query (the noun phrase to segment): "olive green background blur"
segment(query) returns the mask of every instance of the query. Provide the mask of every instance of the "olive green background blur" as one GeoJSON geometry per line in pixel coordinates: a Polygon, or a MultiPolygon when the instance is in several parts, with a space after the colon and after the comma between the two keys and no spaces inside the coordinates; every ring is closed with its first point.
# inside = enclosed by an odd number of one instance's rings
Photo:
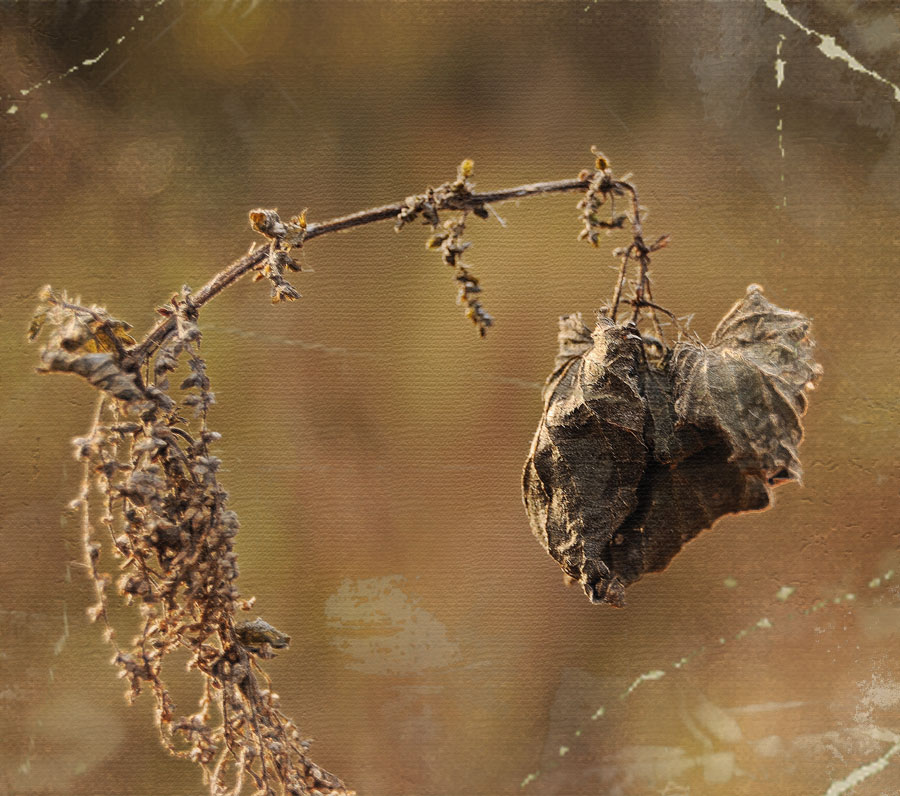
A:
{"type": "MultiPolygon", "coordinates": [[[[897,514],[897,290],[900,141],[893,88],[818,51],[812,38],[760,2],[169,2],[164,4],[20,2],[0,5],[0,380],[0,529],[0,794],[175,795],[203,792],[198,769],[167,757],[156,739],[148,696],[129,709],[99,631],[85,620],[91,589],[81,570],[77,526],[63,515],[80,482],[69,439],[87,429],[94,395],[77,379],[38,376],[25,332],[40,286],[49,283],[146,329],[155,308],[186,282],[195,288],[251,245],[247,211],[262,205],[290,215],[308,206],[313,221],[396,200],[453,177],[459,160],[471,156],[482,190],[577,175],[598,144],[620,174],[631,172],[649,211],[647,237],[671,233],[672,246],[654,258],[655,298],[706,335],[751,282],[761,283],[771,301],[811,315],[825,374],[811,401],[802,453],[806,485],[783,487],[770,511],[728,518],[687,546],[668,569],[629,588],[625,610],[590,605],[534,541],[521,504],[519,475],[540,413],[540,385],[554,360],[557,316],[600,307],[612,290],[615,234],[597,252],[579,241],[574,194],[497,206],[505,222],[472,220],[469,257],[497,326],[481,341],[456,304],[452,273],[424,245],[427,229],[379,224],[311,242],[302,253],[301,301],[273,308],[266,286],[242,281],[202,311],[203,345],[218,403],[212,416],[232,505],[241,519],[239,584],[263,617],[293,637],[292,647],[268,666],[286,710],[314,740],[313,758],[367,796],[530,794],[810,794],[839,793],[853,770],[900,750],[900,577],[873,580],[899,565],[897,514]],[[23,95],[19,92],[108,49],[100,60],[23,95]],[[785,81],[775,82],[779,42],[785,81]]],[[[866,67],[900,84],[900,27],[892,3],[788,3],[802,24],[832,35],[866,67]]],[[[852,794],[900,793],[900,757],[888,758],[852,794]]],[[[176,661],[179,707],[191,713],[195,694],[176,661]]]]}

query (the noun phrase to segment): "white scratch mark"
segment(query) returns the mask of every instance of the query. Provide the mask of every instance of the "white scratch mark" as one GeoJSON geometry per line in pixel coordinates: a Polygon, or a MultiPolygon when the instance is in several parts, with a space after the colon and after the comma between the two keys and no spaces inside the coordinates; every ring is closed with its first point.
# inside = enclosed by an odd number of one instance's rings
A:
{"type": "Polygon", "coordinates": [[[248,54],[246,50],[227,28],[220,21],[219,26],[223,32],[229,40],[242,55],[246,57],[248,54]]]}
{"type": "Polygon", "coordinates": [[[757,703],[730,708],[727,711],[732,714],[748,714],[778,711],[786,709],[791,709],[805,706],[809,703],[803,701],[795,700],[796,701],[757,703]]]}
{"type": "Polygon", "coordinates": [[[795,588],[788,586],[782,586],[776,594],[775,599],[779,601],[784,602],[795,592],[795,588]]]}
{"type": "Polygon", "coordinates": [[[785,39],[784,35],[780,33],[780,39],[776,48],[776,57],[775,66],[777,87],[780,88],[782,86],[784,79],[784,68],[786,64],[785,60],[781,58],[781,54],[783,43],[785,39]]]}
{"type": "Polygon", "coordinates": [[[111,49],[108,47],[102,50],[96,57],[83,60],[81,66],[92,66],[99,62],[109,51],[111,49]]]}
{"type": "Polygon", "coordinates": [[[107,74],[97,85],[98,89],[102,87],[124,68],[124,66],[130,62],[131,58],[130,55],[122,60],[118,66],[107,74]]]}
{"type": "Polygon", "coordinates": [[[817,47],[826,57],[844,61],[850,69],[860,72],[892,88],[894,92],[894,100],[900,103],[900,87],[864,66],[853,56],[836,42],[833,36],[822,34],[805,26],[801,22],[791,15],[782,0],[764,0],[766,7],[785,18],[809,36],[819,39],[817,47]]]}
{"type": "MultiPolygon", "coordinates": [[[[63,604],[63,632],[60,638],[56,642],[54,646],[54,655],[59,656],[65,647],[67,641],[69,637],[69,627],[67,613],[67,606],[65,602],[63,604]]],[[[52,668],[51,670],[51,679],[52,677],[52,668]]]]}
{"type": "Polygon", "coordinates": [[[900,751],[900,741],[892,745],[881,757],[850,772],[844,779],[832,782],[824,796],[840,796],[870,777],[884,770],[889,763],[891,758],[900,751]]]}
{"type": "Polygon", "coordinates": [[[623,699],[631,694],[643,682],[660,680],[665,674],[665,670],[652,670],[652,671],[639,675],[636,679],[626,690],[619,698],[623,699]]]}
{"type": "Polygon", "coordinates": [[[10,166],[26,151],[34,144],[36,139],[32,139],[8,159],[0,166],[0,174],[10,166]]]}
{"type": "MultiPolygon", "coordinates": [[[[103,59],[110,51],[112,47],[106,47],[94,57],[82,60],[80,64],[75,64],[62,73],[44,79],[37,82],[26,88],[18,89],[18,94],[25,98],[37,90],[51,84],[62,80],[77,71],[82,67],[93,67],[103,59]]],[[[126,35],[121,35],[115,42],[115,46],[121,45],[126,39],[126,35]]],[[[159,7],[164,4],[168,0],[157,0],[153,8],[159,7]]],[[[137,18],[138,22],[144,22],[144,14],[137,18]]],[[[129,32],[135,31],[135,26],[131,25],[129,32]]]]}
{"type": "Polygon", "coordinates": [[[487,207],[494,216],[498,221],[503,228],[507,228],[507,223],[504,218],[499,215],[499,214],[491,204],[488,204],[487,207]]]}
{"type": "Polygon", "coordinates": [[[147,43],[146,47],[149,47],[157,41],[177,24],[185,15],[188,11],[184,11],[174,19],[153,38],[147,43]]]}
{"type": "Polygon", "coordinates": [[[346,348],[331,346],[317,342],[311,342],[279,335],[263,333],[234,327],[220,325],[213,322],[206,322],[207,328],[222,333],[253,340],[259,340],[267,343],[301,348],[307,350],[350,357],[370,359],[374,356],[372,352],[351,350],[346,348]]]}
{"type": "MultiPolygon", "coordinates": [[[[781,159],[780,181],[783,194],[781,204],[775,206],[775,210],[786,208],[787,202],[785,183],[785,163],[786,153],[784,145],[784,126],[780,102],[775,106],[779,117],[776,126],[778,147],[781,159]]],[[[786,62],[781,56],[783,44],[786,38],[784,34],[779,34],[779,40],[776,46],[776,53],[775,68],[777,89],[781,88],[784,81],[784,69],[786,62]]],[[[781,239],[776,237],[776,244],[780,249],[781,239]]],[[[784,253],[782,248],[780,252],[783,259],[784,253]]]]}
{"type": "Polygon", "coordinates": [[[245,12],[241,15],[240,19],[244,19],[251,13],[255,10],[260,0],[251,0],[249,6],[245,12]]]}

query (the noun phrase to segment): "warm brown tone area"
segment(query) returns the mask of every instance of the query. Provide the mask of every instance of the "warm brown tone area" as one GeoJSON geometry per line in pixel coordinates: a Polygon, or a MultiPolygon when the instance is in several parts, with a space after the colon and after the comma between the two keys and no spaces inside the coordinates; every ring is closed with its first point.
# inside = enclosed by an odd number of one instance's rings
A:
{"type": "MultiPolygon", "coordinates": [[[[89,427],[94,392],[76,378],[36,375],[37,350],[24,339],[39,288],[48,282],[133,323],[138,336],[155,322],[154,310],[187,283],[195,289],[259,238],[246,223],[252,208],[278,208],[285,219],[309,206],[309,223],[392,202],[451,179],[462,158],[474,158],[478,191],[577,176],[595,143],[640,189],[647,238],[670,232],[671,245],[653,261],[654,300],[679,314],[696,311],[693,325],[703,340],[749,283],[760,283],[771,302],[811,317],[825,376],[805,418],[804,487],[784,486],[770,511],[726,518],[685,547],[665,572],[630,586],[626,611],[603,609],[561,585],[559,571],[532,538],[520,495],[521,466],[541,412],[540,385],[552,364],[557,317],[609,302],[622,231],[601,239],[599,251],[578,240],[577,193],[496,206],[504,221],[469,219],[467,255],[494,323],[483,340],[455,304],[455,273],[424,247],[428,228],[374,225],[309,243],[296,257],[309,274],[290,275],[303,298],[273,308],[268,285],[245,281],[228,289],[202,312],[203,352],[218,404],[211,409],[223,484],[242,523],[235,541],[242,593],[258,596],[254,611],[291,638],[291,647],[267,664],[284,709],[314,741],[312,756],[364,795],[661,793],[724,794],[820,793],[893,750],[900,727],[898,608],[897,571],[896,364],[898,144],[892,88],[821,54],[812,39],[762,3],[585,3],[395,3],[19,4],[0,9],[0,193],[2,377],[0,504],[0,793],[160,796],[201,791],[196,767],[170,759],[158,742],[146,698],[127,708],[106,647],[83,613],[94,597],[80,564],[78,519],[60,517],[80,483],[70,441],[89,427]],[[23,96],[19,92],[108,48],[100,61],[23,96]]],[[[786,3],[806,26],[832,35],[868,68],[897,84],[898,25],[885,5],[786,3]]],[[[900,760],[895,756],[851,793],[878,794],[900,789],[900,760]]],[[[196,693],[186,679],[172,693],[188,709],[196,693]]]]}

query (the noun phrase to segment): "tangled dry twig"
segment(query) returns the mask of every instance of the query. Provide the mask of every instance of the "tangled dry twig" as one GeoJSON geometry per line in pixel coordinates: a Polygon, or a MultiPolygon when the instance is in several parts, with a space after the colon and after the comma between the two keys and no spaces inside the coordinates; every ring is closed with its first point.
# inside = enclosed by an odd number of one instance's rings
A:
{"type": "Polygon", "coordinates": [[[105,636],[115,649],[114,662],[128,683],[131,701],[145,688],[153,694],[162,743],[171,753],[202,765],[212,794],[238,794],[246,778],[259,794],[349,794],[339,779],[314,764],[307,755],[308,743],[282,711],[258,661],[287,646],[288,637],[260,619],[240,623],[237,613],[251,609],[253,600],[242,600],[235,583],[239,571],[232,542],[240,526],[217,476],[220,461],[209,448],[220,436],[208,427],[208,412],[215,399],[199,352],[200,333],[189,291],[173,297],[166,310],[175,321],[175,331],[147,364],[146,373],[129,366],[127,326],[98,307],[83,307],[46,288],[32,335],[46,322],[54,328],[42,353],[42,370],[80,374],[100,391],[94,421],[86,436],[75,439],[76,455],[85,467],[81,493],[72,506],[81,512],[84,562],[95,584],[97,599],[88,614],[104,625],[105,636]],[[203,682],[197,711],[179,716],[167,685],[165,666],[168,656],[179,649],[190,652],[189,668],[200,672],[203,682]],[[114,584],[127,603],[138,604],[141,630],[128,644],[121,643],[111,620],[107,593],[113,580],[101,555],[104,537],[121,573],[114,584]],[[169,374],[184,371],[178,390],[171,389],[169,374]]]}

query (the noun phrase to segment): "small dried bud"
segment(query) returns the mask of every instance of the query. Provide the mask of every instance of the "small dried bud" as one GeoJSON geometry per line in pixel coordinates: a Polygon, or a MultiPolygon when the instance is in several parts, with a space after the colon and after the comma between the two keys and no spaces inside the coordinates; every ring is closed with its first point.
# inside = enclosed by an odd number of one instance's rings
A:
{"type": "Polygon", "coordinates": [[[292,286],[289,283],[285,282],[274,286],[271,299],[273,304],[275,304],[286,301],[292,301],[301,298],[301,294],[292,286]]]}
{"type": "Polygon", "coordinates": [[[284,237],[287,231],[276,210],[257,209],[250,212],[249,215],[251,226],[255,231],[269,238],[274,239],[284,237]]]}
{"type": "Polygon", "coordinates": [[[591,151],[595,156],[595,166],[598,171],[606,171],[610,169],[610,162],[606,157],[596,146],[592,146],[591,151]]]}
{"type": "Polygon", "coordinates": [[[260,616],[254,620],[242,622],[235,625],[235,631],[242,645],[252,652],[259,652],[264,644],[276,649],[286,649],[290,643],[290,637],[263,620],[260,616]]]}
{"type": "Polygon", "coordinates": [[[434,233],[427,241],[425,245],[427,249],[433,250],[435,249],[439,249],[449,236],[449,233],[445,232],[434,233]]]}

